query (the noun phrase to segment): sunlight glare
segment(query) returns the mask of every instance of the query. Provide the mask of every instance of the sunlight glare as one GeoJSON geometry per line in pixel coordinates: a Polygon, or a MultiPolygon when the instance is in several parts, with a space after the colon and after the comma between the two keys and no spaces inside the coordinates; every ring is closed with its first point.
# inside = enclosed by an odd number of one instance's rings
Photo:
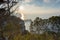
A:
{"type": "Polygon", "coordinates": [[[24,10],[24,7],[22,6],[19,7],[20,10],[24,10]]]}
{"type": "Polygon", "coordinates": [[[24,16],[25,15],[21,14],[22,15],[21,19],[24,20],[24,16]]]}

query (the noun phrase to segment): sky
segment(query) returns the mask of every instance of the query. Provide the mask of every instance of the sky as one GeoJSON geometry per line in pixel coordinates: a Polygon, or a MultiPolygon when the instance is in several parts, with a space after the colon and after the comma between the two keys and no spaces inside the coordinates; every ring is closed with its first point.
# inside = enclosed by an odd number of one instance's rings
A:
{"type": "Polygon", "coordinates": [[[45,18],[45,19],[50,17],[53,16],[59,16],[60,14],[60,0],[22,0],[21,4],[19,5],[24,7],[24,11],[23,9],[21,13],[23,13],[24,14],[26,19],[33,19],[37,17],[44,18],[45,18]]]}
{"type": "MultiPolygon", "coordinates": [[[[20,8],[19,12],[23,14],[25,15],[23,16],[27,19],[31,19],[33,20],[37,17],[41,17],[40,18],[46,19],[52,16],[59,16],[60,14],[60,0],[22,0],[22,2],[20,4],[20,8]]],[[[29,30],[29,27],[28,26],[30,26],[29,23],[24,24],[26,25],[26,30],[29,30]],[[27,24],[28,24],[29,25],[27,25],[27,24]]]]}

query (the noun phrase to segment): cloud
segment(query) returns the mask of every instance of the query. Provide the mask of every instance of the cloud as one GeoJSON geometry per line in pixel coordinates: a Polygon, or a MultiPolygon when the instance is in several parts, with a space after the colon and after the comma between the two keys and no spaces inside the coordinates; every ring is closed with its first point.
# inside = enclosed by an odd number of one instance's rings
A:
{"type": "Polygon", "coordinates": [[[58,3],[60,0],[25,0],[25,2],[29,2],[32,4],[26,3],[21,4],[25,7],[25,11],[23,12],[28,13],[43,13],[41,14],[48,13],[60,13],[60,5],[59,7],[60,3],[59,5],[58,3]],[[31,3],[32,1],[33,3],[31,3]]]}
{"type": "Polygon", "coordinates": [[[33,0],[23,0],[26,2],[31,2],[33,0]]]}
{"type": "Polygon", "coordinates": [[[43,2],[48,3],[50,3],[50,0],[43,0],[43,2]]]}
{"type": "Polygon", "coordinates": [[[58,3],[60,0],[43,0],[43,2],[48,3],[58,3]]]}
{"type": "Polygon", "coordinates": [[[43,6],[54,7],[59,7],[60,3],[60,0],[26,0],[22,1],[23,3],[21,4],[27,4],[39,6],[43,6]]]}
{"type": "Polygon", "coordinates": [[[41,6],[29,5],[28,4],[23,6],[25,7],[24,12],[24,13],[28,14],[26,13],[33,14],[47,14],[56,13],[60,13],[60,8],[51,8],[43,6],[41,6]]]}

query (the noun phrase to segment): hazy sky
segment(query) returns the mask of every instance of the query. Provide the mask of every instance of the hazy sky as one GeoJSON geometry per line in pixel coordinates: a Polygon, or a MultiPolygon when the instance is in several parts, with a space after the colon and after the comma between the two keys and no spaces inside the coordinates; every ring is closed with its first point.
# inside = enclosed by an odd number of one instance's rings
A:
{"type": "Polygon", "coordinates": [[[36,17],[47,18],[51,16],[60,15],[60,0],[23,0],[21,4],[22,7],[23,5],[24,9],[22,13],[24,13],[25,17],[30,19],[31,18],[32,19],[36,17]]]}
{"type": "MultiPolygon", "coordinates": [[[[33,21],[36,17],[45,18],[45,19],[50,17],[53,16],[59,16],[60,14],[60,0],[23,0],[22,3],[20,3],[21,8],[20,6],[20,12],[24,14],[25,16],[25,18],[29,19],[33,19],[33,21]],[[24,10],[23,11],[23,9],[24,9],[24,10]]],[[[28,26],[30,26],[28,22],[26,25],[26,29],[29,30],[29,27],[28,26]],[[27,24],[28,24],[29,25],[27,25],[27,24]]]]}

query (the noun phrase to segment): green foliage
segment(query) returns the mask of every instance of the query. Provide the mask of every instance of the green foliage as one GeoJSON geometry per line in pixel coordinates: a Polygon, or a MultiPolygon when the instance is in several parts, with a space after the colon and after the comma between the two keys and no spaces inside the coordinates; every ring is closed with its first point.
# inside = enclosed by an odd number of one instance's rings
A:
{"type": "MultiPolygon", "coordinates": [[[[42,34],[32,34],[28,32],[27,33],[23,35],[24,34],[21,34],[20,30],[22,25],[19,24],[20,20],[21,22],[22,20],[14,16],[9,16],[11,17],[8,17],[6,22],[8,23],[4,26],[3,32],[3,36],[6,37],[8,37],[8,40],[60,40],[60,34],[56,34],[51,32],[47,33],[49,32],[46,32],[42,34]]],[[[44,19],[44,20],[38,17],[34,20],[34,23],[32,21],[30,26],[32,27],[33,25],[37,26],[36,25],[38,26],[39,25],[44,25],[47,21],[47,19],[44,19]]],[[[50,21],[56,23],[59,22],[60,23],[59,19],[60,21],[60,17],[53,17],[49,18],[49,23],[50,21]],[[56,21],[57,21],[58,22],[56,22],[56,21]]],[[[0,21],[1,21],[1,20],[0,19],[0,21]]],[[[1,23],[0,22],[0,24],[1,24],[1,23]]],[[[59,26],[59,28],[60,28],[60,27],[59,26]]]]}
{"type": "Polygon", "coordinates": [[[15,36],[14,36],[13,40],[56,40],[56,39],[55,35],[54,35],[50,33],[51,34],[45,33],[43,34],[39,34],[41,35],[35,34],[29,34],[23,35],[19,34],[15,36]]]}
{"type": "MultiPolygon", "coordinates": [[[[36,36],[36,40],[60,40],[60,34],[59,36],[60,30],[60,16],[53,16],[48,19],[42,19],[38,17],[37,16],[35,20],[31,22],[30,29],[31,33],[35,34],[31,39],[32,40],[33,37],[35,38],[35,36],[36,36]],[[57,31],[59,32],[56,33],[53,31],[47,31],[50,29],[47,28],[48,26],[47,23],[50,23],[54,26],[51,26],[53,29],[54,30],[54,27],[57,28],[59,29],[57,31]],[[39,34],[40,32],[40,30],[44,30],[40,28],[42,27],[40,26],[44,27],[42,26],[46,27],[45,30],[46,30],[43,34],[39,34]],[[36,35],[36,32],[37,30],[38,34],[37,32],[38,35],[36,35]],[[36,30],[32,30],[34,29],[38,29],[36,30]],[[47,26],[46,26],[46,25],[47,25],[47,26]]],[[[31,36],[32,36],[32,35],[31,34],[31,36]]],[[[35,40],[35,39],[34,38],[34,40],[35,40]]]]}

